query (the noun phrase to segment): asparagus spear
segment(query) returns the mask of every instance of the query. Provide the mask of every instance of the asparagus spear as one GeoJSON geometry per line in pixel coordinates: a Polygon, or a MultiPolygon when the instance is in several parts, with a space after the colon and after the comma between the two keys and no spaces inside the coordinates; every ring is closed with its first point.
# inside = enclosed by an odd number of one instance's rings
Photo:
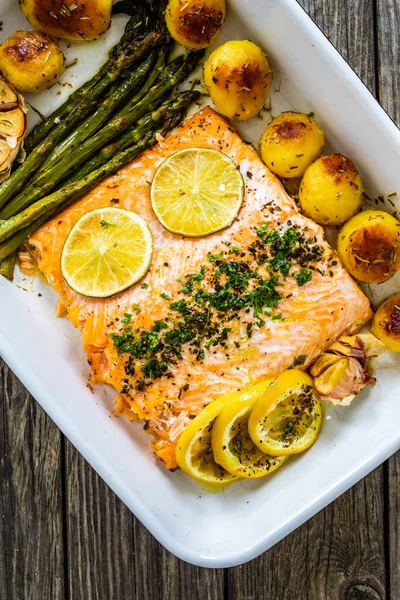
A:
{"type": "Polygon", "coordinates": [[[140,66],[136,70],[132,71],[129,77],[121,82],[105,99],[99,106],[95,112],[84,121],[60,144],[53,151],[42,165],[39,172],[43,172],[64,158],[87,139],[96,133],[122,103],[128,99],[137,89],[143,82],[144,78],[149,71],[156,57],[154,49],[140,66]]]}
{"type": "MultiPolygon", "coordinates": [[[[163,135],[181,121],[190,102],[198,97],[196,92],[183,92],[175,97],[170,103],[166,103],[164,110],[155,112],[142,121],[135,134],[132,134],[132,140],[136,143],[117,153],[106,163],[81,179],[65,186],[33,204],[17,215],[5,221],[0,221],[0,243],[0,257],[4,255],[4,242],[11,239],[16,234],[29,231],[33,225],[38,226],[57,212],[86,193],[106,177],[115,173],[123,166],[134,159],[145,149],[157,143],[156,131],[161,131],[163,135]],[[162,117],[169,117],[168,120],[158,125],[153,119],[162,117]]],[[[8,251],[12,252],[15,247],[8,246],[8,251]]]]}
{"type": "MultiPolygon", "coordinates": [[[[65,137],[80,121],[96,108],[98,101],[98,91],[94,87],[92,97],[83,99],[80,103],[57,128],[53,129],[46,138],[42,140],[20,167],[0,186],[0,208],[2,208],[23,186],[28,179],[34,174],[45,158],[65,137]]],[[[130,51],[129,64],[132,64],[148,52],[154,45],[160,41],[159,34],[152,32],[142,40],[134,44],[130,51]]]]}
{"type": "MultiPolygon", "coordinates": [[[[9,237],[4,241],[0,243],[0,259],[4,259],[8,256],[22,244],[31,235],[42,225],[55,214],[59,209],[55,210],[51,207],[49,210],[45,211],[43,215],[18,231],[9,237]]],[[[182,109],[175,112],[175,114],[160,128],[147,134],[148,146],[144,146],[143,148],[156,144],[156,138],[155,134],[158,130],[164,137],[168,131],[178,126],[185,116],[186,109],[182,109]]]]}
{"type": "Polygon", "coordinates": [[[107,162],[118,152],[124,150],[134,143],[148,131],[154,127],[154,124],[162,120],[168,120],[178,115],[178,120],[182,119],[182,111],[185,112],[188,107],[199,98],[200,93],[196,91],[184,91],[176,94],[163,103],[159,108],[139,120],[136,127],[128,131],[114,142],[105,147],[82,167],[79,171],[70,178],[67,183],[71,183],[83,178],[91,172],[107,162]]]}
{"type": "Polygon", "coordinates": [[[137,12],[128,22],[125,28],[125,31],[119,42],[110,50],[108,59],[96,74],[87,82],[70,95],[65,102],[43,121],[35,127],[25,140],[25,148],[27,155],[43,140],[55,126],[59,124],[60,120],[75,110],[77,105],[86,97],[92,97],[94,89],[98,89],[102,94],[120,74],[127,65],[126,64],[132,42],[145,33],[149,32],[152,24],[149,8],[146,2],[136,2],[137,6],[137,12]]]}
{"type": "Polygon", "coordinates": [[[12,253],[8,255],[5,259],[0,262],[0,275],[4,276],[12,281],[14,274],[14,270],[17,258],[17,250],[15,249],[12,253]]]}
{"type": "Polygon", "coordinates": [[[86,193],[106,177],[112,175],[118,171],[118,169],[135,158],[145,149],[156,143],[156,138],[154,133],[149,133],[146,137],[141,140],[135,145],[116,155],[107,163],[87,176],[77,182],[65,186],[51,194],[43,198],[8,220],[0,221],[0,243],[9,238],[14,234],[29,226],[35,220],[45,216],[47,219],[51,215],[55,214],[60,208],[68,205],[86,193]]]}
{"type": "Polygon", "coordinates": [[[124,108],[95,135],[90,138],[73,154],[68,156],[68,160],[56,164],[33,180],[32,184],[10,202],[0,214],[0,218],[7,219],[21,211],[38,199],[43,197],[50,192],[60,183],[79,165],[83,163],[96,153],[100,151],[103,146],[125,131],[141,117],[158,106],[160,101],[167,96],[176,85],[185,79],[197,64],[200,58],[204,54],[203,51],[189,53],[185,58],[179,57],[170,63],[143,99],[133,106],[131,101],[128,109],[124,108]]]}

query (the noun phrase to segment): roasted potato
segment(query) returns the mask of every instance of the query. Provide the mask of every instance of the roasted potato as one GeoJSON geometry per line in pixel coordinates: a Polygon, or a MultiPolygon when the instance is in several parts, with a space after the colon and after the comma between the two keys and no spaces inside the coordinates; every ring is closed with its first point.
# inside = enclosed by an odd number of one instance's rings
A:
{"type": "Polygon", "coordinates": [[[21,151],[23,143],[27,130],[27,125],[26,110],[23,98],[4,80],[0,77],[0,183],[6,179],[9,175],[13,161],[17,158],[21,151]]]}
{"type": "Polygon", "coordinates": [[[185,47],[192,50],[201,49],[209,46],[216,37],[223,23],[225,15],[225,0],[169,0],[165,13],[166,23],[172,37],[178,42],[185,47]]]}
{"type": "Polygon", "coordinates": [[[112,0],[19,0],[22,11],[32,27],[49,35],[70,40],[92,40],[108,29],[110,23],[112,0]]]}
{"type": "Polygon", "coordinates": [[[39,92],[52,86],[57,80],[64,70],[64,57],[59,44],[42,32],[34,31],[17,31],[0,46],[0,70],[4,77],[14,85],[16,89],[22,92],[39,92]]]}
{"type": "Polygon", "coordinates": [[[360,208],[363,195],[363,184],[353,161],[340,154],[330,154],[320,158],[310,165],[305,172],[299,191],[299,198],[302,211],[316,222],[323,225],[333,225],[342,224],[353,216],[360,208]]]}
{"type": "Polygon", "coordinates": [[[265,103],[269,93],[272,77],[272,69],[266,56],[258,46],[249,40],[234,40],[227,42],[216,49],[209,57],[204,69],[204,79],[214,103],[218,110],[224,115],[236,121],[245,121],[256,116],[265,103]]]}
{"type": "Polygon", "coordinates": [[[379,338],[386,348],[394,352],[400,352],[400,293],[397,293],[383,302],[375,314],[372,324],[371,331],[377,338],[379,338]]]}
{"type": "Polygon", "coordinates": [[[314,119],[305,114],[293,112],[284,112],[270,122],[261,137],[260,146],[262,159],[269,169],[278,176],[289,179],[301,177],[309,165],[319,157],[325,144],[324,132],[314,119]]]}
{"type": "Polygon", "coordinates": [[[338,253],[347,270],[357,280],[370,283],[380,283],[385,281],[395,274],[400,268],[400,222],[389,214],[379,210],[367,210],[356,215],[342,227],[338,239],[338,253]]]}

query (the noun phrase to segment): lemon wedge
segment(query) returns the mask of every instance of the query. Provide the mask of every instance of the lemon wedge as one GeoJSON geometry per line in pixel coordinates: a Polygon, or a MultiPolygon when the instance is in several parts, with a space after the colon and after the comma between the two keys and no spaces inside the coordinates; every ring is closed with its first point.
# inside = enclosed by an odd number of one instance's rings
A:
{"type": "Polygon", "coordinates": [[[267,455],[256,446],[250,437],[248,431],[248,420],[255,403],[263,397],[273,380],[266,380],[255,385],[244,392],[234,401],[224,408],[216,419],[211,433],[213,454],[216,462],[234,475],[244,478],[258,478],[270,474],[282,465],[288,457],[267,455]]]}
{"type": "Polygon", "coordinates": [[[302,452],[310,447],[316,440],[319,434],[323,418],[321,402],[314,388],[312,379],[304,372],[294,369],[281,374],[254,406],[248,422],[248,430],[251,438],[261,451],[277,456],[283,456],[302,452]]]}
{"type": "Polygon", "coordinates": [[[110,207],[91,211],[82,216],[71,230],[65,242],[61,257],[61,267],[62,273],[67,283],[73,290],[82,295],[91,297],[102,298],[109,297],[126,289],[142,278],[150,266],[153,245],[150,231],[143,219],[131,211],[110,207]]]}
{"type": "Polygon", "coordinates": [[[155,173],[151,186],[151,201],[153,209],[159,221],[165,228],[173,233],[190,237],[202,237],[218,231],[232,224],[238,214],[243,200],[244,190],[244,184],[243,179],[236,165],[230,157],[215,149],[203,148],[190,148],[176,152],[162,162],[155,173]]]}
{"type": "Polygon", "coordinates": [[[237,393],[231,393],[220,397],[206,406],[199,415],[195,417],[181,435],[178,441],[176,451],[176,458],[179,467],[192,477],[201,482],[215,486],[223,486],[237,479],[238,478],[227,471],[220,465],[215,462],[212,450],[211,441],[211,433],[215,419],[226,406],[231,402],[235,400],[238,395],[237,393]]]}

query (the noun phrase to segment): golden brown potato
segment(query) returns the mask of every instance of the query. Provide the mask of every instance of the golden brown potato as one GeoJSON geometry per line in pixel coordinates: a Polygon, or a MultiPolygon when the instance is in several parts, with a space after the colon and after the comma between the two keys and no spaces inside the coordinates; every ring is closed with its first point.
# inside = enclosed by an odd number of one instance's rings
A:
{"type": "Polygon", "coordinates": [[[397,293],[383,302],[375,314],[372,324],[371,331],[376,337],[380,339],[387,349],[396,352],[400,352],[400,293],[397,293]]]}
{"type": "Polygon", "coordinates": [[[218,47],[209,57],[204,69],[204,79],[214,103],[218,110],[224,115],[236,121],[245,121],[255,117],[263,106],[268,96],[272,78],[272,69],[266,56],[258,46],[249,40],[232,40],[218,47]]]}
{"type": "Polygon", "coordinates": [[[388,213],[377,210],[367,210],[356,215],[342,227],[338,239],[338,253],[346,268],[354,278],[362,282],[381,283],[393,276],[400,268],[400,222],[388,213]]]}
{"type": "Polygon", "coordinates": [[[36,29],[52,36],[72,40],[92,40],[108,29],[110,22],[112,0],[19,0],[22,11],[31,25],[36,29]]]}
{"type": "Polygon", "coordinates": [[[185,47],[192,50],[201,49],[209,46],[216,37],[223,23],[225,15],[225,0],[169,0],[165,13],[166,23],[172,37],[178,42],[185,47]]]}
{"type": "Polygon", "coordinates": [[[52,87],[64,70],[64,57],[58,43],[42,32],[32,31],[17,31],[0,46],[0,70],[5,77],[9,81],[21,92],[38,92],[52,87]]]}
{"type": "Polygon", "coordinates": [[[319,157],[325,144],[325,138],[322,130],[315,120],[308,115],[289,111],[281,114],[270,122],[261,137],[260,146],[262,159],[269,169],[278,176],[289,179],[301,177],[309,165],[319,157]]]}
{"type": "Polygon", "coordinates": [[[333,225],[340,224],[348,220],[357,212],[361,205],[363,194],[363,184],[353,161],[340,154],[331,154],[319,158],[307,168],[302,181],[299,192],[300,205],[304,213],[318,223],[324,225],[333,225]]]}
{"type": "Polygon", "coordinates": [[[20,152],[25,135],[27,131],[27,122],[25,105],[22,97],[18,95],[12,87],[4,80],[0,77],[0,182],[4,181],[9,175],[12,164],[20,152]]]}

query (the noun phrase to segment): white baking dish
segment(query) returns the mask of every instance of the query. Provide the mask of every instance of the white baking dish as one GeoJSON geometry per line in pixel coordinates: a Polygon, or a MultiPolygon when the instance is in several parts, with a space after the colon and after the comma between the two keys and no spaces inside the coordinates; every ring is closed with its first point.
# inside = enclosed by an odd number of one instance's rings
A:
{"type": "MultiPolygon", "coordinates": [[[[320,438],[306,454],[290,461],[269,479],[239,482],[219,494],[209,494],[182,472],[170,473],[152,458],[148,439],[141,427],[112,416],[112,391],[99,388],[94,396],[86,386],[88,370],[81,348],[79,334],[66,319],[55,319],[55,293],[38,276],[34,282],[19,276],[16,285],[0,280],[0,351],[4,359],[65,434],[123,501],[164,546],[184,560],[201,566],[226,567],[245,562],[263,552],[321,509],[383,461],[400,447],[400,402],[399,357],[384,355],[376,386],[365,391],[350,408],[329,408],[320,438]]],[[[400,192],[400,132],[337,52],[294,0],[230,0],[230,12],[219,43],[225,39],[248,37],[260,43],[268,51],[275,69],[273,107],[275,112],[292,106],[299,110],[315,112],[325,131],[332,147],[352,157],[360,168],[370,194],[400,192]]],[[[119,17],[105,38],[98,43],[73,45],[67,50],[68,60],[79,58],[78,64],[67,71],[63,79],[79,85],[103,61],[106,50],[118,37],[124,21],[119,17]]],[[[14,31],[27,25],[14,0],[1,0],[0,16],[4,23],[1,40],[14,31]]],[[[50,112],[71,89],[57,86],[48,93],[31,101],[43,112],[50,112]]],[[[240,128],[247,138],[256,138],[263,123],[255,121],[240,128]]],[[[396,281],[392,281],[378,293],[385,296],[396,281]]]]}

